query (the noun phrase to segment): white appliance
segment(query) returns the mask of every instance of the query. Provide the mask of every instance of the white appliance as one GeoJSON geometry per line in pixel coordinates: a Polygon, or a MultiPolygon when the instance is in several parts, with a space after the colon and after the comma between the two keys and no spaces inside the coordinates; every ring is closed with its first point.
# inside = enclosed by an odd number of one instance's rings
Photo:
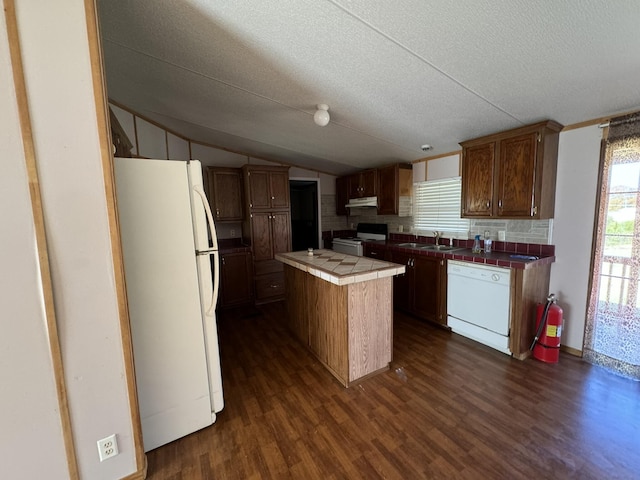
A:
{"type": "Polygon", "coordinates": [[[511,269],[449,260],[447,268],[448,275],[447,294],[448,325],[454,332],[475,340],[507,354],[511,354],[509,347],[510,319],[510,283],[511,269]]]}
{"type": "Polygon", "coordinates": [[[117,203],[119,215],[137,387],[145,452],[212,424],[224,406],[215,311],[218,292],[218,250],[214,223],[203,188],[201,165],[199,161],[179,161],[115,158],[114,163],[117,203]]]}
{"type": "Polygon", "coordinates": [[[347,208],[357,208],[370,207],[377,208],[377,197],[363,197],[359,198],[355,198],[349,199],[348,203],[344,206],[347,208]]]}
{"type": "Polygon", "coordinates": [[[355,256],[363,256],[363,240],[369,240],[384,241],[387,237],[388,228],[387,224],[358,223],[356,237],[342,238],[336,238],[332,240],[332,249],[337,252],[343,253],[355,256]]]}

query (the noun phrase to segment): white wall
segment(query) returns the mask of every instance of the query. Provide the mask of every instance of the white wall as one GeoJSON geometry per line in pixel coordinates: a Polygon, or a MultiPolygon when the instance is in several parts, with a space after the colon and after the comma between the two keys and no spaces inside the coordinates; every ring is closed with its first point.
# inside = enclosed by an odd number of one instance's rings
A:
{"type": "Polygon", "coordinates": [[[3,227],[0,237],[0,340],[0,377],[3,383],[0,398],[0,465],[2,477],[8,479],[69,478],[54,380],[53,365],[49,352],[48,333],[44,309],[33,219],[25,161],[13,84],[4,11],[0,10],[0,118],[0,143],[4,157],[0,163],[0,221],[3,227]]]}
{"type": "Polygon", "coordinates": [[[558,295],[559,305],[563,308],[565,321],[561,344],[578,350],[582,350],[590,269],[590,263],[596,200],[600,150],[602,130],[596,125],[560,133],[555,214],[552,243],[556,245],[556,261],[552,266],[551,273],[550,290],[558,295]]]}
{"type": "MultiPolygon", "coordinates": [[[[45,2],[37,0],[16,0],[18,25],[42,196],[52,276],[55,308],[63,359],[72,430],[80,475],[84,479],[119,479],[136,471],[131,418],[124,365],[111,245],[89,52],[84,3],[76,0],[45,2]],[[96,440],[116,433],[121,454],[101,463],[98,458],[96,440]]],[[[3,421],[1,433],[31,444],[29,450],[18,452],[9,464],[28,469],[37,463],[48,473],[23,478],[67,478],[60,474],[59,459],[51,460],[48,448],[38,449],[40,431],[31,431],[26,423],[8,431],[3,421]]],[[[34,380],[25,372],[8,385],[3,385],[3,396],[21,396],[31,389],[34,380]]],[[[10,414],[18,416],[30,414],[30,399],[10,414]]],[[[41,355],[48,354],[42,345],[27,343],[23,347],[41,355]]],[[[56,412],[56,406],[44,395],[42,408],[56,412]]],[[[6,474],[7,464],[2,462],[2,478],[21,478],[6,474]]],[[[33,284],[26,292],[32,299],[38,286],[33,284]]],[[[54,435],[50,448],[58,450],[58,440],[54,435]]],[[[45,425],[42,433],[52,437],[51,427],[45,425]]],[[[14,369],[22,366],[11,358],[14,369]]],[[[23,207],[13,215],[25,214],[23,207]]]]}

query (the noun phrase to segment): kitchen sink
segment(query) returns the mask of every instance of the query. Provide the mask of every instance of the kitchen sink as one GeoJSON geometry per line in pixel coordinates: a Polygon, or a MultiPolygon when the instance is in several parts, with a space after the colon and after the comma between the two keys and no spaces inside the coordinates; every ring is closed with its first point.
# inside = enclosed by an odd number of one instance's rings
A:
{"type": "Polygon", "coordinates": [[[424,244],[414,243],[416,242],[412,242],[410,243],[404,243],[397,245],[400,247],[419,248],[424,244]]]}
{"type": "Polygon", "coordinates": [[[419,248],[425,250],[444,251],[442,252],[447,251],[449,252],[463,249],[463,247],[450,246],[440,245],[425,245],[419,248]]]}

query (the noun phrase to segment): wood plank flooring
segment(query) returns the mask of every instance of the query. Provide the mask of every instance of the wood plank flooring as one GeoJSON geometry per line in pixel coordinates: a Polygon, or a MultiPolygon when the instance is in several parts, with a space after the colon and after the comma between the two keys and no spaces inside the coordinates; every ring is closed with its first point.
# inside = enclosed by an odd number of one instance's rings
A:
{"type": "Polygon", "coordinates": [[[220,314],[219,329],[226,406],[212,426],[148,453],[148,479],[156,480],[267,479],[523,479],[527,478],[640,479],[640,384],[614,375],[563,353],[559,363],[551,366],[534,360],[519,361],[464,338],[396,312],[392,369],[346,390],[286,331],[283,304],[270,304],[257,309],[242,309],[220,314]]]}

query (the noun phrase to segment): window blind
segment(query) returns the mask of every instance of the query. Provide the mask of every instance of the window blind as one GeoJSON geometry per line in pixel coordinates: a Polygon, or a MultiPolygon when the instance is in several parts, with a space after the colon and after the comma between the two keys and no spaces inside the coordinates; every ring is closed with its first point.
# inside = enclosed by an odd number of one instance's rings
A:
{"type": "Polygon", "coordinates": [[[469,232],[469,220],[460,218],[461,206],[461,176],[439,180],[427,181],[414,184],[414,228],[420,232],[430,232],[435,230],[449,232],[469,232]]]}

